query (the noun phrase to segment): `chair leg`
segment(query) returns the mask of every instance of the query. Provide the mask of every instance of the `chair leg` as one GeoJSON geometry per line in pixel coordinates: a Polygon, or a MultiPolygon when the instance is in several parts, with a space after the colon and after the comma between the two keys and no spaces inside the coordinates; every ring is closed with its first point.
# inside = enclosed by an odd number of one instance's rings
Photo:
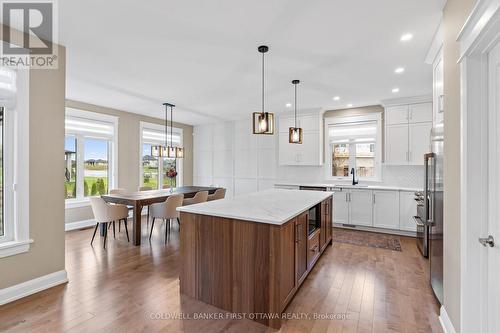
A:
{"type": "Polygon", "coordinates": [[[124,223],[127,239],[128,243],[129,241],[129,237],[127,223],[127,219],[124,219],[124,223]]]}
{"type": "Polygon", "coordinates": [[[150,214],[149,209],[149,205],[147,208],[147,226],[149,224],[150,214]]]}
{"type": "Polygon", "coordinates": [[[112,222],[113,228],[113,235],[114,239],[116,239],[115,228],[115,221],[112,222]]]}
{"type": "Polygon", "coordinates": [[[170,220],[169,218],[166,222],[165,229],[165,239],[164,243],[166,244],[167,243],[167,239],[170,226],[170,220]]]}
{"type": "Polygon", "coordinates": [[[108,229],[111,228],[111,223],[109,223],[109,225],[107,227],[108,229]]]}
{"type": "Polygon", "coordinates": [[[118,229],[120,233],[121,231],[121,224],[122,220],[119,220],[119,226],[118,229]]]}
{"type": "Polygon", "coordinates": [[[106,249],[107,234],[108,232],[108,222],[106,222],[106,224],[104,236],[104,249],[106,249]]]}
{"type": "Polygon", "coordinates": [[[155,218],[152,219],[152,223],[149,239],[150,242],[151,240],[152,235],[155,219],[155,218]]]}
{"type": "Polygon", "coordinates": [[[97,228],[98,230],[99,223],[97,223],[95,228],[94,231],[91,242],[91,246],[92,245],[96,234],[97,228]]]}
{"type": "Polygon", "coordinates": [[[176,218],[179,228],[180,230],[180,221],[179,217],[176,218]]]}

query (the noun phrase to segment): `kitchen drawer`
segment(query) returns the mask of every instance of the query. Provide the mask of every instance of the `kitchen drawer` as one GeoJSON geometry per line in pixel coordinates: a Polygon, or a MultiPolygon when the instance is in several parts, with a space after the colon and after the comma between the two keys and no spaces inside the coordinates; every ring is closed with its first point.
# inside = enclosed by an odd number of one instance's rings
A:
{"type": "Polygon", "coordinates": [[[319,241],[320,237],[320,229],[317,229],[314,233],[309,236],[307,244],[307,250],[308,248],[307,257],[307,264],[308,270],[311,269],[320,254],[320,245],[319,241]]]}

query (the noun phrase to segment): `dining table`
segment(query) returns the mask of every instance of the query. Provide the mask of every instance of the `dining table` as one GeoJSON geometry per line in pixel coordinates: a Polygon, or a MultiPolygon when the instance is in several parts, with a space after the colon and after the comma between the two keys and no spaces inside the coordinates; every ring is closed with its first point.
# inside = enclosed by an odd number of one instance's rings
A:
{"type": "Polygon", "coordinates": [[[153,190],[115,194],[108,194],[100,196],[108,203],[121,204],[132,207],[133,213],[132,220],[133,218],[133,235],[132,240],[134,245],[139,246],[141,243],[141,228],[142,216],[141,216],[143,207],[145,207],[155,203],[160,203],[166,201],[168,197],[178,194],[183,194],[185,198],[192,198],[197,192],[204,191],[208,191],[211,195],[220,187],[192,186],[182,186],[171,189],[153,190]]]}

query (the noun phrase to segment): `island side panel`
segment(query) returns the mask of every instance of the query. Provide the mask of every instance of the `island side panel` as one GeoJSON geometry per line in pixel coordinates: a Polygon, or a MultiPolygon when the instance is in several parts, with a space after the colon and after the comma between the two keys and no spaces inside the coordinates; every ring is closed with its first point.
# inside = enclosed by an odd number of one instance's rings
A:
{"type": "Polygon", "coordinates": [[[196,243],[197,223],[199,224],[200,216],[193,214],[181,212],[182,228],[180,228],[180,253],[181,263],[179,280],[180,278],[180,292],[184,294],[197,299],[198,297],[196,292],[197,288],[196,283],[196,243]]]}
{"type": "Polygon", "coordinates": [[[228,219],[217,217],[197,215],[196,220],[201,220],[197,223],[196,242],[196,279],[198,299],[204,302],[228,311],[232,311],[232,273],[233,269],[232,264],[233,222],[228,219]]]}

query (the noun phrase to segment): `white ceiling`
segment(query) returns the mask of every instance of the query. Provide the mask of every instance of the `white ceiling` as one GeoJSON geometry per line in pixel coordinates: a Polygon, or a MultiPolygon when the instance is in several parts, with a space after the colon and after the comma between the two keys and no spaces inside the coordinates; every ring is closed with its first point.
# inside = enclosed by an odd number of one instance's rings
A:
{"type": "Polygon", "coordinates": [[[162,102],[167,101],[177,105],[175,120],[191,124],[209,122],[215,119],[242,119],[260,108],[260,74],[261,58],[256,46],[263,44],[271,46],[266,58],[267,76],[267,109],[276,112],[284,111],[286,103],[293,102],[292,79],[299,79],[299,108],[323,107],[329,109],[343,108],[349,103],[359,106],[379,103],[383,99],[431,93],[431,68],[423,61],[439,22],[445,0],[317,0],[313,1],[295,0],[230,0],[192,1],[152,0],[148,1],[110,0],[59,0],[60,17],[60,42],[67,47],[67,98],[163,118],[162,102]],[[408,32],[415,36],[410,42],[402,43],[399,36],[408,32]],[[398,76],[394,71],[400,65],[407,70],[398,76]],[[395,86],[401,91],[397,94],[390,92],[395,86]],[[340,101],[333,101],[332,96],[341,96],[340,101]]]}

